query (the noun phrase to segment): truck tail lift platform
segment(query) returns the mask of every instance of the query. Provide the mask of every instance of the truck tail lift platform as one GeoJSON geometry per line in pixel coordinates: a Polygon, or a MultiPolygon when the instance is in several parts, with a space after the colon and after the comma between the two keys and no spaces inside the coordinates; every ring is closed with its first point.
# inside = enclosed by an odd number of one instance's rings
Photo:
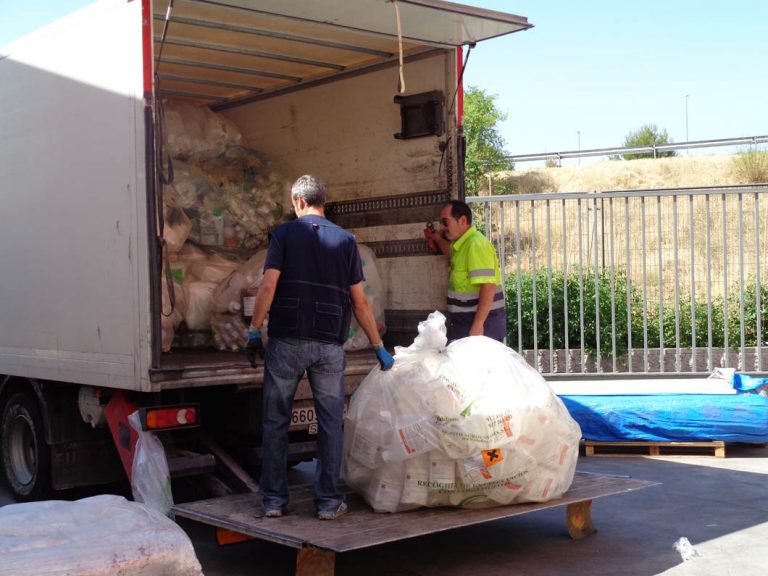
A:
{"type": "Polygon", "coordinates": [[[232,541],[261,539],[298,549],[295,576],[329,576],[334,574],[335,554],[448,530],[516,516],[536,511],[565,506],[568,531],[572,539],[581,539],[595,532],[591,518],[591,503],[595,498],[628,492],[657,485],[657,483],[625,477],[577,472],[570,489],[562,498],[542,503],[529,503],[482,509],[444,508],[426,508],[394,514],[376,513],[356,494],[347,493],[347,502],[351,512],[334,521],[321,523],[317,518],[313,507],[311,486],[299,486],[291,490],[292,512],[279,519],[265,518],[260,496],[256,494],[240,494],[176,505],[172,509],[177,516],[187,518],[217,527],[219,534],[232,541]]]}

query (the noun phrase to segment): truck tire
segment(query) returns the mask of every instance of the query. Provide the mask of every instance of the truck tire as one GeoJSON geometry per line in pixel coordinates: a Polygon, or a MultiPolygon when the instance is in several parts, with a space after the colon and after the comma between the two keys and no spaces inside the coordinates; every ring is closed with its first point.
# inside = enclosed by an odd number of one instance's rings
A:
{"type": "Polygon", "coordinates": [[[24,392],[17,392],[9,398],[3,409],[0,424],[0,431],[3,473],[16,501],[24,502],[43,498],[50,491],[50,447],[46,444],[41,411],[34,396],[24,392]]]}

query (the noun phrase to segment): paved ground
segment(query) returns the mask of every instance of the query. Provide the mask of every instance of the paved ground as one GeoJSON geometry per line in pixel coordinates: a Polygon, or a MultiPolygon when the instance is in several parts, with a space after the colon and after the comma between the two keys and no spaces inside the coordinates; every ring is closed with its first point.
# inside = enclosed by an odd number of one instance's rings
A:
{"type": "MultiPolygon", "coordinates": [[[[337,575],[406,576],[509,576],[602,575],[649,576],[662,574],[677,576],[763,576],[768,568],[768,447],[728,445],[728,458],[686,457],[659,459],[640,458],[581,458],[578,467],[581,471],[630,476],[662,483],[658,486],[594,501],[593,518],[598,533],[580,541],[569,540],[565,527],[565,510],[560,508],[338,555],[335,568],[337,575]],[[681,537],[688,538],[698,555],[685,562],[672,545],[681,537]]],[[[295,550],[259,541],[218,548],[215,543],[213,529],[193,522],[182,521],[194,544],[207,576],[272,576],[293,574],[295,550]]],[[[307,469],[296,472],[296,481],[307,480],[307,469]]],[[[0,493],[0,506],[10,500],[0,493]]]]}

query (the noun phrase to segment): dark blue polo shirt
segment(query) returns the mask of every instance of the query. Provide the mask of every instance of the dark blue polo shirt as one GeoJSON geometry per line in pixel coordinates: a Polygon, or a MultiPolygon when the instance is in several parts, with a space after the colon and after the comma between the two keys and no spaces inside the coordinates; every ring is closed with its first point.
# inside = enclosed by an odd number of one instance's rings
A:
{"type": "Polygon", "coordinates": [[[269,314],[268,336],[291,337],[343,344],[347,338],[352,312],[349,287],[364,280],[361,261],[354,236],[342,228],[319,216],[307,215],[279,226],[271,236],[264,270],[271,268],[282,271],[269,314]]]}

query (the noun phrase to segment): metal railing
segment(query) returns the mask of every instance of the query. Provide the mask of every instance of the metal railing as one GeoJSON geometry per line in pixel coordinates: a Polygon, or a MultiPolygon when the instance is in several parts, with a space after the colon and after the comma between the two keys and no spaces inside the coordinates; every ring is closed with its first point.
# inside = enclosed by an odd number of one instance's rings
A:
{"type": "Polygon", "coordinates": [[[476,222],[495,245],[502,265],[507,301],[508,329],[507,344],[522,353],[540,372],[549,375],[635,374],[648,375],[710,374],[715,367],[732,367],[743,372],[762,372],[768,364],[768,251],[768,202],[764,199],[768,186],[734,186],[728,187],[576,193],[560,193],[466,198],[475,211],[476,222]]]}
{"type": "Polygon", "coordinates": [[[646,153],[651,152],[655,158],[659,152],[695,148],[706,148],[736,146],[743,145],[754,146],[768,142],[768,134],[759,136],[754,136],[705,140],[632,147],[619,147],[536,153],[504,156],[509,160],[516,162],[521,162],[547,160],[556,160],[559,164],[562,159],[646,153]]]}

